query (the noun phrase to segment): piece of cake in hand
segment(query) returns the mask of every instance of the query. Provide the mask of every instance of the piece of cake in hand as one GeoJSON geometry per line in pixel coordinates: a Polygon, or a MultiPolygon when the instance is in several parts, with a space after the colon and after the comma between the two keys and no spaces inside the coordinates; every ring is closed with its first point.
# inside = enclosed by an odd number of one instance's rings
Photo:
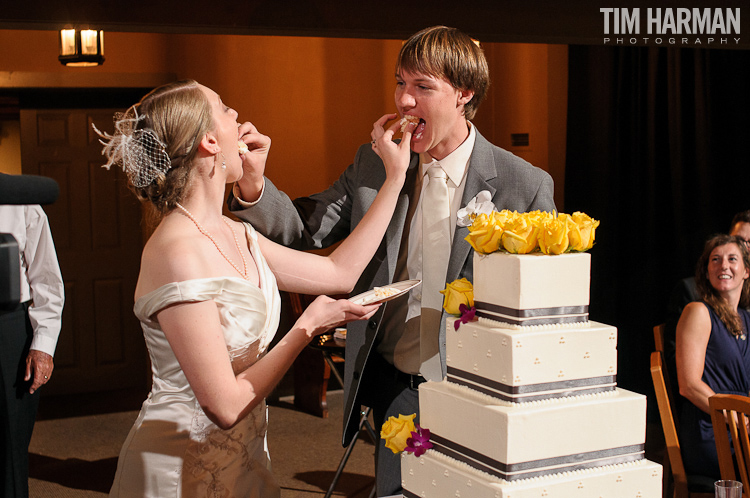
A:
{"type": "Polygon", "coordinates": [[[410,123],[418,124],[420,119],[418,116],[410,115],[404,115],[400,122],[400,131],[403,133],[406,129],[407,125],[410,123]]]}
{"type": "Polygon", "coordinates": [[[248,148],[246,143],[241,140],[238,141],[239,154],[241,155],[247,153],[249,149],[248,148]]]}

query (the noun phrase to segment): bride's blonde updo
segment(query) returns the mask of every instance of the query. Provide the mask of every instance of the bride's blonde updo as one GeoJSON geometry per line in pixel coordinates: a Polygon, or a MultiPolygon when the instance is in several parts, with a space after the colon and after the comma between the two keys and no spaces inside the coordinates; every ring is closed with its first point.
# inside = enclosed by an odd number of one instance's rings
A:
{"type": "Polygon", "coordinates": [[[107,141],[101,140],[105,147],[102,153],[109,159],[105,167],[116,164],[122,167],[127,175],[131,189],[140,200],[149,201],[162,216],[175,208],[177,203],[182,201],[191,179],[192,165],[201,139],[213,126],[210,104],[195,80],[184,80],[163,85],[150,92],[124,113],[115,116],[115,132],[112,136],[98,132],[107,141]]]}

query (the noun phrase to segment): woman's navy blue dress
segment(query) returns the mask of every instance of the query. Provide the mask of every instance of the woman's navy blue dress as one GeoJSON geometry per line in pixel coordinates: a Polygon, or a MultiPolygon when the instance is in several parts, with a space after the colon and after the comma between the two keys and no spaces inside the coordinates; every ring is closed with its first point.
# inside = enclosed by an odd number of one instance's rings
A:
{"type": "MultiPolygon", "coordinates": [[[[704,303],[709,310],[711,321],[711,331],[707,347],[702,380],[717,394],[735,394],[747,396],[750,392],[750,338],[743,339],[735,336],[729,331],[710,306],[704,303]]],[[[721,479],[711,417],[687,400],[683,400],[680,421],[680,442],[684,465],[687,473],[691,475],[702,475],[721,479]]],[[[750,330],[750,313],[743,309],[738,309],[745,331],[750,330]]]]}

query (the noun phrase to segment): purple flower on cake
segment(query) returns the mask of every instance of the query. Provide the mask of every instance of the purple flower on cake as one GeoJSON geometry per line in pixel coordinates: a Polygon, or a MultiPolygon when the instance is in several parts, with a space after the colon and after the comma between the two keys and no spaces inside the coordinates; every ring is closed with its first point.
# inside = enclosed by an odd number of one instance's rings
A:
{"type": "Polygon", "coordinates": [[[464,304],[460,304],[459,308],[461,315],[459,319],[454,322],[454,327],[456,331],[459,329],[460,325],[469,322],[474,321],[476,312],[476,307],[469,307],[464,304]]]}
{"type": "Polygon", "coordinates": [[[411,437],[407,439],[407,445],[404,450],[405,451],[413,453],[418,458],[434,445],[429,441],[430,437],[430,430],[422,428],[419,424],[415,424],[415,431],[411,432],[411,437]]]}
{"type": "Polygon", "coordinates": [[[481,214],[486,214],[488,215],[496,209],[491,200],[491,195],[487,189],[478,193],[477,196],[470,200],[465,207],[458,210],[457,215],[457,225],[461,227],[467,227],[471,225],[476,217],[481,214]]]}
{"type": "Polygon", "coordinates": [[[413,422],[417,414],[412,414],[407,416],[400,414],[398,417],[391,416],[382,426],[381,431],[381,438],[385,440],[385,446],[395,454],[405,451],[413,453],[418,457],[422,455],[425,451],[432,448],[433,444],[429,442],[430,436],[430,431],[421,427],[413,422]]]}

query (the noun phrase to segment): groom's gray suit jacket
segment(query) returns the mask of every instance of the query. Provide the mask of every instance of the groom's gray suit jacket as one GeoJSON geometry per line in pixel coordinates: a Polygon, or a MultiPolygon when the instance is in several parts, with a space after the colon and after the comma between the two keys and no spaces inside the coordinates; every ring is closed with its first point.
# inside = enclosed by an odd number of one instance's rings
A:
{"type": "MultiPolygon", "coordinates": [[[[385,179],[385,170],[381,160],[372,150],[369,143],[359,148],[354,161],[331,187],[323,192],[293,201],[266,179],[264,194],[255,206],[243,210],[231,195],[227,202],[234,214],[250,223],[260,232],[278,243],[301,250],[316,249],[327,247],[346,237],[362,218],[374,200],[385,179]]],[[[512,154],[491,144],[477,132],[476,139],[469,166],[461,206],[465,205],[482,190],[489,191],[498,210],[507,209],[523,212],[535,210],[554,211],[553,180],[547,173],[512,154]]],[[[419,171],[419,155],[412,153],[405,183],[392,219],[379,248],[353,289],[354,294],[392,283],[407,215],[419,171]]],[[[348,326],[345,357],[345,400],[343,444],[347,445],[358,428],[360,401],[359,386],[375,341],[383,309],[368,321],[351,322],[348,326]]],[[[446,283],[464,277],[473,282],[473,270],[471,247],[465,240],[469,228],[456,226],[446,279],[446,283]]],[[[443,313],[439,335],[440,353],[445,376],[445,313],[443,313]]]]}

